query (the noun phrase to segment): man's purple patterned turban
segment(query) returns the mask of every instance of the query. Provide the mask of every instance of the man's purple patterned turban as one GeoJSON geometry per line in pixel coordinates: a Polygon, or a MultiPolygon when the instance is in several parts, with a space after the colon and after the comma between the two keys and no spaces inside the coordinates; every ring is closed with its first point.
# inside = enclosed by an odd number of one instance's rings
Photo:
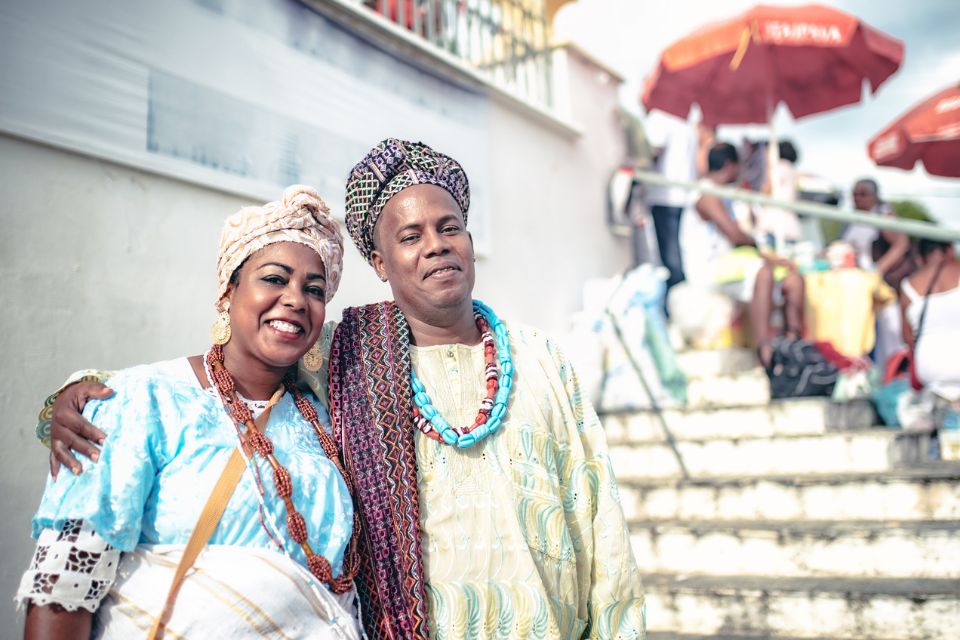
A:
{"type": "Polygon", "coordinates": [[[345,206],[346,210],[345,219],[347,230],[361,254],[370,263],[374,249],[373,235],[375,226],[387,202],[394,196],[407,187],[418,184],[430,184],[438,186],[448,191],[460,207],[465,225],[470,202],[469,182],[462,166],[455,160],[420,142],[411,142],[393,138],[388,138],[379,143],[354,167],[347,180],[345,206]]]}

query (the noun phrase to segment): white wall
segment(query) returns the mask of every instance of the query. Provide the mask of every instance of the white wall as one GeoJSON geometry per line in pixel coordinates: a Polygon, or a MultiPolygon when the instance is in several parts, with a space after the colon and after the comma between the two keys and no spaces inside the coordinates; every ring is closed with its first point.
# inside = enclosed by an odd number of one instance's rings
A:
{"type": "Polygon", "coordinates": [[[212,273],[217,231],[223,215],[241,204],[236,198],[10,138],[0,136],[0,298],[2,305],[0,351],[3,355],[3,383],[0,387],[0,413],[4,416],[7,446],[0,448],[0,472],[4,494],[4,517],[0,523],[0,537],[8,550],[0,561],[0,636],[15,637],[11,598],[33,548],[29,540],[29,520],[42,490],[46,466],[46,451],[34,438],[35,413],[42,400],[72,370],[86,366],[118,367],[198,351],[205,344],[204,326],[212,315],[208,302],[214,294],[212,273]]]}
{"type": "Polygon", "coordinates": [[[617,84],[607,74],[570,54],[566,61],[570,87],[557,87],[558,91],[568,91],[572,118],[583,130],[581,137],[563,136],[509,108],[494,105],[490,118],[491,186],[489,191],[492,249],[478,269],[477,294],[506,315],[557,333],[566,329],[569,316],[581,306],[581,289],[587,278],[610,276],[630,267],[629,246],[626,239],[614,237],[605,227],[606,183],[626,153],[625,137],[618,116],[617,84]]]}
{"type": "MultiPolygon", "coordinates": [[[[35,415],[44,398],[72,370],[85,367],[116,368],[203,351],[208,343],[208,328],[213,319],[215,249],[222,219],[251,200],[0,134],[0,298],[3,312],[0,335],[4,382],[0,387],[0,412],[7,424],[6,446],[0,448],[0,461],[5,517],[0,524],[0,536],[5,546],[0,565],[0,595],[8,604],[30,557],[29,520],[43,489],[47,452],[34,438],[35,415]]],[[[616,87],[592,66],[573,60],[570,64],[573,114],[585,133],[576,139],[495,101],[489,111],[490,166],[481,168],[491,181],[486,187],[491,250],[477,262],[477,295],[507,317],[553,330],[564,329],[567,317],[580,305],[580,290],[587,277],[616,273],[628,264],[627,246],[607,232],[603,222],[606,180],[623,155],[623,143],[616,117],[616,87]]],[[[388,297],[389,292],[353,250],[348,248],[341,291],[327,313],[335,319],[343,307],[388,297]]],[[[0,635],[12,637],[17,624],[12,605],[0,606],[0,635]]],[[[444,141],[430,141],[442,149],[444,141]]]]}
{"type": "MultiPolygon", "coordinates": [[[[0,412],[7,426],[8,446],[0,447],[0,477],[3,486],[5,516],[0,522],[0,536],[6,547],[0,563],[0,594],[8,604],[30,557],[29,521],[42,492],[47,462],[46,450],[35,439],[36,413],[46,395],[58,386],[69,372],[86,367],[115,368],[202,352],[209,344],[208,331],[214,317],[216,247],[222,220],[250,200],[17,139],[0,135],[0,300],[2,304],[0,351],[3,355],[3,382],[0,386],[0,412]]],[[[346,258],[345,277],[328,317],[338,318],[343,305],[385,298],[389,294],[352,248],[346,258]]],[[[14,629],[13,606],[0,605],[0,629],[14,629]]]]}

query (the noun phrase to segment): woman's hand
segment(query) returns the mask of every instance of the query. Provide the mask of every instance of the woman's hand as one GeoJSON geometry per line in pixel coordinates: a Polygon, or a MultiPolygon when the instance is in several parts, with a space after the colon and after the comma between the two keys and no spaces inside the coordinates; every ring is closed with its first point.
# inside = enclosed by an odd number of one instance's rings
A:
{"type": "Polygon", "coordinates": [[[81,415],[88,399],[108,399],[114,394],[113,390],[98,382],[87,381],[72,384],[61,391],[54,402],[51,424],[51,442],[50,465],[51,474],[55,479],[59,472],[61,463],[65,465],[75,474],[82,473],[82,465],[72,452],[76,451],[95,461],[99,458],[99,449],[93,442],[102,444],[106,434],[98,429],[81,415]]]}

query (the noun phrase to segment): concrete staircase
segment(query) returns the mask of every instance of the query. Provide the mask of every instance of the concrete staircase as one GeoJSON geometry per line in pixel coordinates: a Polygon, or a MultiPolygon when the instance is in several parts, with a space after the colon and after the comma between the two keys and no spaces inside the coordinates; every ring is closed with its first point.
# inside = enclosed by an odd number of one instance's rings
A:
{"type": "Polygon", "coordinates": [[[960,638],[960,464],[927,462],[927,439],[879,427],[868,402],[836,404],[822,398],[771,402],[765,376],[748,350],[680,353],[681,365],[690,377],[688,408],[682,410],[638,411],[603,415],[636,557],[647,588],[650,639],[811,640],[844,639],[908,640],[960,638]]]}

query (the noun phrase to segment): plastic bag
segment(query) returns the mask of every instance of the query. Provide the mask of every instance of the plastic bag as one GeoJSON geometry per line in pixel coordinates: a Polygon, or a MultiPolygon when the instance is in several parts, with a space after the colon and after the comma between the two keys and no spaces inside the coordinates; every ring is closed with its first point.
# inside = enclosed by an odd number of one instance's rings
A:
{"type": "Polygon", "coordinates": [[[831,397],[834,402],[847,402],[853,400],[870,398],[874,389],[877,380],[879,376],[874,369],[850,369],[840,370],[831,397]]]}
{"type": "Polygon", "coordinates": [[[884,425],[894,428],[902,427],[898,415],[898,409],[901,395],[914,393],[908,380],[904,375],[893,379],[887,383],[876,386],[872,391],[871,398],[884,425]]]}

